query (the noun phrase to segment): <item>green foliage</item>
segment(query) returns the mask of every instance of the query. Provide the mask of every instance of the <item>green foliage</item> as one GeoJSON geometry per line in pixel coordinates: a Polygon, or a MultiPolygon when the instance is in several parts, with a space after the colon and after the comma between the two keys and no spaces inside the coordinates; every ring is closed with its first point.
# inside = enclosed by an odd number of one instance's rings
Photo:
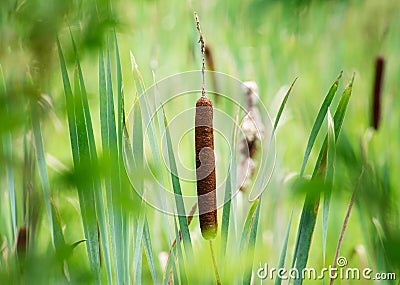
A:
{"type": "MultiPolygon", "coordinates": [[[[267,262],[270,267],[285,267],[289,258],[297,269],[334,265],[338,256],[346,256],[351,267],[371,267],[376,272],[399,272],[399,193],[395,178],[399,167],[399,122],[398,81],[400,70],[397,65],[400,27],[398,19],[399,4],[395,1],[247,1],[218,2],[209,7],[196,4],[178,5],[177,1],[84,1],[4,0],[0,5],[0,212],[0,283],[71,284],[105,283],[110,284],[199,284],[215,282],[214,273],[221,273],[222,284],[259,283],[257,275],[258,265],[267,262]],[[217,145],[217,167],[226,168],[218,172],[219,198],[225,204],[218,210],[221,229],[213,244],[219,255],[201,238],[195,205],[189,213],[181,195],[190,196],[194,189],[189,182],[178,176],[181,164],[192,167],[194,156],[191,142],[175,144],[173,133],[175,115],[194,106],[193,99],[161,105],[159,97],[146,94],[146,88],[161,78],[178,72],[199,68],[201,64],[192,14],[193,10],[199,11],[206,43],[213,51],[214,69],[244,80],[255,80],[259,86],[260,101],[276,115],[271,140],[276,139],[277,156],[274,174],[266,192],[250,201],[247,193],[236,193],[240,154],[236,144],[240,134],[241,117],[237,115],[230,137],[224,139],[234,148],[229,162],[217,145]],[[379,130],[369,130],[369,101],[365,95],[371,94],[374,58],[379,54],[386,59],[383,94],[381,126],[379,130]],[[170,216],[148,206],[144,198],[145,191],[159,191],[163,206],[167,205],[166,195],[175,194],[170,216]],[[338,83],[354,70],[357,83],[353,89],[353,79],[343,91],[338,83]],[[152,118],[148,118],[146,99],[154,100],[159,112],[152,118]],[[272,95],[289,79],[297,76],[298,80],[292,83],[285,94],[272,95]],[[290,231],[300,209],[297,237],[290,231]],[[323,200],[323,214],[318,217],[321,196],[323,200]],[[309,161],[316,161],[312,173],[308,167],[309,161]],[[132,118],[125,118],[131,105],[132,118]],[[299,177],[291,186],[291,176],[299,177]],[[324,88],[331,86],[324,98],[324,88]],[[293,257],[287,252],[293,247],[293,257]]],[[[231,118],[235,117],[233,108],[215,102],[216,109],[226,111],[231,118]]],[[[254,161],[264,174],[256,153],[254,161]]],[[[277,278],[269,283],[281,284],[283,279],[277,278]]],[[[307,284],[317,284],[321,281],[303,280],[307,284]]],[[[294,284],[301,284],[303,279],[295,279],[294,284]]]]}

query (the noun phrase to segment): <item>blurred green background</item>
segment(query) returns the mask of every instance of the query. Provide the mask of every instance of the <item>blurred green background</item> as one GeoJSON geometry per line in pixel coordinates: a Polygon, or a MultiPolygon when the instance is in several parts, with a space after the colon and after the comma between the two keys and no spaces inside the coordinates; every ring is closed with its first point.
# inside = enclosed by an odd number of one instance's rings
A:
{"type": "MultiPolygon", "coordinates": [[[[252,80],[258,84],[260,98],[272,115],[276,113],[283,95],[277,92],[298,77],[277,134],[277,161],[274,174],[263,201],[254,262],[255,269],[261,263],[278,263],[286,228],[293,204],[295,210],[293,229],[297,225],[304,197],[303,193],[294,195],[291,176],[299,172],[311,127],[325,95],[340,71],[344,71],[339,93],[355,74],[353,93],[343,128],[343,140],[339,141],[335,183],[329,223],[327,261],[333,260],[339,234],[355,182],[348,177],[357,177],[359,164],[363,158],[381,180],[369,182],[358,201],[361,206],[352,212],[341,253],[349,259],[352,266],[380,268],[379,254],[373,250],[378,238],[387,237],[386,251],[398,252],[399,192],[396,181],[400,166],[400,105],[399,101],[400,73],[400,2],[396,0],[377,1],[373,0],[310,1],[306,0],[270,1],[151,1],[88,1],[2,0],[0,4],[0,121],[1,150],[0,155],[1,214],[0,235],[1,253],[0,280],[17,281],[18,270],[7,267],[7,260],[15,250],[15,245],[7,242],[11,226],[7,178],[7,169],[13,169],[17,201],[17,228],[24,225],[24,188],[37,188],[38,174],[26,185],[25,169],[26,163],[24,137],[30,140],[30,105],[37,101],[40,109],[36,119],[40,119],[52,198],[59,212],[65,238],[68,244],[83,239],[78,200],[72,176],[73,168],[64,94],[56,43],[59,37],[69,69],[73,71],[75,59],[69,33],[70,28],[78,47],[91,110],[96,141],[100,146],[100,135],[98,75],[98,50],[104,46],[111,29],[115,29],[119,44],[124,86],[126,111],[132,107],[136,94],[129,53],[133,51],[146,86],[152,86],[154,73],[157,80],[181,72],[200,69],[201,58],[193,12],[198,12],[206,43],[211,49],[216,70],[245,81],[252,80]],[[385,57],[381,128],[375,132],[370,129],[371,104],[376,56],[385,57]],[[6,138],[11,133],[12,155],[6,151],[6,138]],[[375,227],[368,234],[363,230],[375,227]],[[374,193],[378,189],[388,192],[374,193]],[[383,234],[376,229],[382,226],[383,234]],[[345,156],[353,151],[355,156],[345,156]]],[[[33,206],[38,208],[37,253],[30,271],[37,284],[51,283],[44,272],[58,269],[45,254],[51,252],[49,229],[40,190],[33,206]]],[[[159,257],[169,250],[170,241],[160,225],[161,214],[151,208],[147,211],[157,272],[162,277],[163,268],[159,257]]],[[[201,240],[197,218],[190,224],[195,251],[200,256],[189,271],[193,282],[204,279],[202,264],[210,261],[207,245],[201,240]]],[[[78,245],[70,258],[69,269],[73,283],[86,283],[89,267],[84,245],[78,245]]],[[[322,267],[321,216],[319,214],[309,259],[309,266],[322,267]]],[[[127,193],[127,200],[121,204],[123,211],[137,215],[138,199],[127,193]]],[[[239,193],[239,200],[243,204],[238,213],[238,219],[243,222],[249,205],[245,194],[239,193]]],[[[394,253],[385,269],[399,269],[399,257],[394,253]]],[[[310,173],[319,152],[313,150],[306,173],[310,173]]],[[[192,161],[190,150],[180,148],[179,157],[192,161]]],[[[152,279],[144,261],[143,277],[144,285],[152,279]]],[[[288,252],[290,256],[295,240],[295,229],[291,231],[288,252]]],[[[317,151],[324,140],[322,134],[316,141],[317,151]]],[[[349,281],[336,280],[336,284],[354,284],[349,281]]]]}

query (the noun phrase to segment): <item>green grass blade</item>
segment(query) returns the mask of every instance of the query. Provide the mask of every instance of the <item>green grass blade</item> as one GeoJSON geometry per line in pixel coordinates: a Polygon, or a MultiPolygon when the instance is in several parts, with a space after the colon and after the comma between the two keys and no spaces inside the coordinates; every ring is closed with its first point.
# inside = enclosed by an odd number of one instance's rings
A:
{"type": "Polygon", "coordinates": [[[62,231],[61,220],[58,212],[55,205],[54,201],[51,201],[52,211],[53,220],[54,236],[54,241],[56,252],[58,256],[61,260],[58,261],[61,261],[68,257],[67,256],[67,250],[63,232],[62,231]]]}
{"type": "Polygon", "coordinates": [[[250,260],[249,261],[250,263],[245,270],[243,278],[243,284],[250,284],[251,280],[252,270],[254,258],[254,253],[257,235],[258,225],[260,215],[261,201],[261,197],[262,199],[261,195],[254,214],[253,223],[252,221],[251,226],[249,235],[248,246],[247,251],[250,256],[250,260]]]}
{"type": "Polygon", "coordinates": [[[9,132],[3,135],[3,150],[6,160],[6,182],[9,198],[11,215],[12,227],[12,240],[12,245],[17,238],[18,229],[17,228],[17,209],[16,198],[14,178],[14,172],[12,164],[12,136],[9,132]]]}
{"type": "MultiPolygon", "coordinates": [[[[87,240],[86,245],[88,253],[90,266],[97,279],[99,278],[100,270],[100,261],[99,246],[97,222],[96,216],[95,201],[92,175],[86,178],[88,181],[83,181],[82,177],[79,177],[78,186],[78,193],[85,236],[87,240]]],[[[79,160],[78,164],[75,169],[76,173],[80,174],[92,169],[89,147],[86,122],[84,117],[83,104],[77,69],[74,74],[74,80],[75,86],[74,90],[75,96],[74,104],[75,110],[77,136],[78,138],[79,160]]]]}
{"type": "Polygon", "coordinates": [[[181,230],[183,243],[186,255],[192,258],[193,254],[191,241],[186,214],[184,203],[182,196],[181,188],[179,178],[177,175],[177,168],[176,164],[170,135],[167,120],[164,113],[164,123],[166,131],[166,135],[168,155],[169,160],[171,169],[171,179],[172,181],[176,205],[178,213],[178,217],[180,229],[181,230]]]}
{"type": "MultiPolygon", "coordinates": [[[[124,284],[124,268],[123,229],[123,223],[122,210],[118,202],[121,196],[121,185],[120,172],[116,175],[112,174],[110,170],[109,174],[111,181],[112,188],[107,190],[112,192],[112,204],[110,205],[113,210],[114,224],[114,239],[115,243],[114,254],[114,261],[116,265],[115,270],[116,274],[117,284],[124,284]]],[[[109,162],[112,169],[119,169],[118,148],[118,141],[116,127],[114,105],[111,64],[109,45],[107,46],[106,55],[107,53],[106,64],[106,72],[107,94],[107,108],[108,132],[109,162]]]]}
{"type": "MultiPolygon", "coordinates": [[[[221,229],[221,260],[224,260],[223,256],[225,256],[228,238],[231,212],[231,202],[233,198],[233,190],[236,188],[232,187],[234,184],[233,178],[236,174],[236,162],[235,145],[235,141],[237,130],[236,119],[234,122],[230,144],[232,147],[231,155],[232,155],[227,177],[226,182],[224,197],[224,202],[222,218],[221,229]]],[[[222,273],[223,271],[221,266],[222,273]]]]}
{"type": "MultiPolygon", "coordinates": [[[[108,98],[108,87],[107,83],[104,58],[103,51],[99,49],[99,90],[100,112],[101,140],[102,142],[103,158],[109,164],[111,155],[110,153],[109,130],[109,125],[108,98]]],[[[111,179],[111,175],[109,172],[109,167],[106,167],[104,181],[106,196],[108,217],[109,229],[111,244],[111,248],[113,263],[116,263],[116,248],[115,225],[114,216],[112,191],[113,189],[111,179]]],[[[118,270],[114,270],[114,274],[116,274],[118,270]]],[[[120,280],[118,277],[117,279],[119,282],[120,280]]]]}
{"type": "Polygon", "coordinates": [[[75,118],[75,112],[74,107],[73,96],[70,82],[66,66],[65,61],[59,41],[57,39],[57,43],[60,63],[62,77],[65,96],[66,100],[67,116],[70,136],[70,140],[73,158],[75,164],[79,161],[78,146],[76,129],[75,118]]]}
{"type": "Polygon", "coordinates": [[[272,137],[276,130],[282,114],[288,100],[290,94],[293,88],[293,87],[297,80],[297,77],[292,83],[288,90],[287,91],[281,104],[275,119],[273,130],[273,133],[271,137],[272,137]]]}
{"type": "MultiPolygon", "coordinates": [[[[89,162],[89,147],[82,103],[82,97],[80,93],[79,77],[76,71],[75,74],[75,91],[78,98],[74,103],[73,95],[67,70],[59,41],[57,41],[62,76],[66,101],[68,122],[70,133],[71,146],[75,170],[76,172],[81,173],[84,164],[89,162]]],[[[99,276],[100,266],[100,262],[97,224],[95,219],[94,198],[92,190],[87,187],[78,181],[77,186],[83,224],[85,236],[87,240],[86,246],[89,259],[90,266],[97,279],[99,276]]],[[[90,183],[85,185],[92,185],[90,183]]]]}
{"type": "Polygon", "coordinates": [[[49,181],[46,163],[42,135],[41,128],[38,113],[38,109],[37,111],[38,106],[34,105],[31,108],[32,115],[31,118],[34,138],[38,168],[40,180],[43,192],[45,207],[49,222],[50,232],[52,242],[54,246],[54,234],[52,213],[51,206],[50,186],[49,181]]]}
{"type": "Polygon", "coordinates": [[[102,144],[103,152],[107,151],[108,149],[108,123],[107,100],[107,88],[105,75],[104,60],[103,51],[99,50],[99,91],[100,113],[100,118],[101,132],[102,144]]]}
{"type": "MultiPolygon", "coordinates": [[[[176,280],[180,279],[177,276],[176,271],[175,260],[176,248],[176,244],[174,247],[174,244],[171,244],[170,251],[169,250],[170,254],[169,259],[168,259],[163,278],[163,284],[166,285],[169,283],[170,271],[173,270],[174,277],[176,276],[175,280],[176,280]]],[[[175,283],[178,284],[180,283],[175,283]]],[[[178,241],[177,239],[176,241],[178,241]]]]}
{"type": "Polygon", "coordinates": [[[317,136],[321,127],[329,107],[336,93],[339,83],[341,77],[343,72],[340,72],[340,73],[328,92],[321,106],[316,119],[312,128],[307,145],[300,172],[300,177],[302,177],[304,173],[306,165],[317,136]]]}
{"type": "MultiPolygon", "coordinates": [[[[283,245],[281,253],[280,258],[279,264],[277,268],[285,268],[285,263],[287,250],[288,242],[292,220],[293,214],[293,210],[292,210],[287,228],[283,245]]],[[[281,285],[282,280],[281,276],[277,276],[274,284],[277,285],[281,285]]]]}
{"type": "Polygon", "coordinates": [[[145,210],[143,203],[145,203],[143,200],[140,211],[141,214],[140,214],[136,231],[136,234],[134,248],[133,254],[134,252],[133,260],[134,280],[135,284],[136,284],[140,285],[142,280],[141,281],[142,275],[142,244],[144,228],[145,214],[144,212],[145,210]]]}
{"type": "MultiPolygon", "coordinates": [[[[12,158],[13,154],[12,141],[12,136],[11,132],[8,132],[3,135],[2,142],[3,140],[3,152],[6,160],[5,164],[6,170],[6,187],[8,192],[10,205],[12,238],[10,240],[10,245],[14,244],[14,243],[17,238],[18,229],[17,228],[17,208],[15,188],[14,177],[14,170],[12,164],[13,159],[12,158]]],[[[4,94],[7,94],[6,82],[4,76],[2,65],[0,64],[1,81],[0,82],[1,92],[4,92],[4,94]]],[[[7,105],[5,106],[6,114],[8,111],[7,105]]]]}
{"type": "Polygon", "coordinates": [[[324,194],[323,223],[322,221],[323,252],[323,259],[325,265],[326,259],[326,247],[328,227],[329,208],[330,204],[332,186],[333,184],[333,180],[335,160],[335,137],[334,124],[333,119],[329,110],[327,116],[328,120],[328,128],[327,143],[328,147],[327,156],[327,167],[325,180],[326,186],[324,194]]]}
{"type": "MultiPolygon", "coordinates": [[[[110,254],[110,248],[109,244],[107,227],[106,214],[105,208],[102,196],[101,179],[100,175],[96,171],[93,176],[93,179],[95,190],[96,210],[99,226],[101,242],[104,256],[108,281],[110,285],[112,282],[112,270],[110,254]]],[[[75,54],[76,62],[78,73],[83,105],[83,107],[87,129],[88,138],[90,155],[93,167],[97,170],[99,166],[98,165],[98,160],[95,141],[91,116],[90,111],[85,84],[76,46],[71,32],[71,38],[75,54]]]]}
{"type": "MultiPolygon", "coordinates": [[[[231,208],[231,198],[232,194],[231,179],[231,172],[230,170],[231,166],[229,166],[229,170],[226,181],[225,193],[224,198],[224,202],[222,218],[221,229],[221,257],[225,256],[227,244],[229,228],[229,224],[231,208]]],[[[220,259],[223,260],[223,258],[220,259]]]]}
{"type": "MultiPolygon", "coordinates": [[[[354,74],[350,82],[344,91],[341,97],[333,118],[335,133],[335,142],[338,139],[344,119],[345,115],[348,105],[352,92],[352,88],[354,80],[354,74]]],[[[314,177],[317,173],[323,160],[326,155],[327,147],[327,139],[326,137],[322,148],[320,152],[313,173],[314,177]]]]}
{"type": "MultiPolygon", "coordinates": [[[[119,176],[121,188],[120,193],[122,194],[123,189],[129,189],[129,182],[125,172],[122,154],[123,153],[122,146],[123,137],[124,103],[124,95],[122,75],[122,70],[120,57],[119,52],[119,47],[116,33],[115,28],[113,32],[114,38],[115,49],[116,69],[117,91],[117,131],[118,153],[118,162],[119,176]]],[[[121,241],[122,248],[125,248],[122,260],[124,267],[123,272],[125,283],[129,281],[130,276],[129,275],[130,266],[129,265],[129,252],[128,245],[130,237],[128,219],[129,221],[129,214],[122,212],[122,232],[124,237],[121,241]]]]}
{"type": "Polygon", "coordinates": [[[256,199],[253,203],[248,213],[246,218],[244,227],[242,232],[240,244],[239,249],[239,253],[242,253],[244,249],[246,241],[247,241],[250,231],[254,216],[254,213],[256,209],[259,202],[259,199],[256,199]]]}
{"type": "MultiPolygon", "coordinates": [[[[296,264],[296,268],[300,272],[305,268],[308,260],[309,251],[315,226],[318,210],[320,197],[320,193],[313,193],[315,194],[308,193],[305,200],[298,230],[298,238],[296,244],[292,265],[296,264]]],[[[351,96],[354,77],[354,75],[351,81],[344,91],[341,97],[333,119],[335,134],[335,141],[337,141],[340,132],[347,108],[349,100],[351,96]]],[[[312,177],[314,178],[318,175],[322,175],[326,177],[328,142],[328,138],[326,137],[323,145],[320,151],[312,177]]],[[[304,281],[300,278],[295,280],[294,284],[299,285],[304,281]]]]}
{"type": "Polygon", "coordinates": [[[158,281],[156,273],[155,265],[152,247],[148,222],[146,217],[145,216],[144,226],[143,239],[143,243],[148,262],[148,263],[153,280],[153,284],[158,284],[158,281]]]}
{"type": "Polygon", "coordinates": [[[174,214],[174,224],[176,243],[176,247],[178,254],[179,271],[180,275],[180,284],[188,284],[188,282],[186,274],[186,269],[183,255],[180,242],[180,238],[176,220],[176,216],[174,214]]]}

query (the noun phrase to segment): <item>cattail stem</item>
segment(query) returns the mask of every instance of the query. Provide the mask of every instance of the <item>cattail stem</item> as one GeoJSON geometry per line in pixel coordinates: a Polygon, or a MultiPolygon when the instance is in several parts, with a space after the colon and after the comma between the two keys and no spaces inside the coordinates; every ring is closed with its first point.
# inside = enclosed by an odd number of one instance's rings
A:
{"type": "Polygon", "coordinates": [[[381,96],[382,86],[383,76],[384,62],[384,58],[380,56],[376,58],[375,73],[375,77],[373,94],[372,115],[372,125],[375,130],[378,130],[380,122],[381,114],[381,96]]]}
{"type": "Polygon", "coordinates": [[[206,96],[205,87],[205,42],[201,31],[200,22],[197,13],[195,12],[196,27],[199,33],[199,42],[201,45],[202,63],[202,97],[204,97],[206,96]]]}
{"type": "Polygon", "coordinates": [[[213,247],[213,242],[211,241],[208,243],[210,244],[210,248],[212,259],[214,270],[215,275],[217,284],[220,285],[221,283],[221,282],[219,274],[217,265],[214,252],[213,247]]]}

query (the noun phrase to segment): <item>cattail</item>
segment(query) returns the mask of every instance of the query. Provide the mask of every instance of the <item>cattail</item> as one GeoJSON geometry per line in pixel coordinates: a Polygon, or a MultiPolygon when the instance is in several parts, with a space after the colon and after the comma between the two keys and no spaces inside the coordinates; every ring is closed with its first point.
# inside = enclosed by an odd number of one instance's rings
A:
{"type": "Polygon", "coordinates": [[[375,130],[378,130],[380,121],[381,113],[381,98],[382,84],[383,78],[384,58],[380,56],[376,58],[375,73],[375,77],[373,94],[372,115],[372,125],[375,130]]]}
{"type": "Polygon", "coordinates": [[[28,239],[28,235],[27,228],[24,226],[19,229],[17,238],[16,249],[18,256],[20,259],[24,259],[26,254],[27,248],[28,239]]]}
{"type": "Polygon", "coordinates": [[[200,226],[203,237],[208,240],[215,239],[217,232],[217,217],[216,194],[216,184],[215,163],[214,146],[213,123],[213,106],[211,100],[206,97],[205,86],[205,78],[204,74],[205,66],[205,61],[204,57],[205,47],[204,40],[201,32],[199,20],[197,14],[195,14],[197,27],[200,35],[200,39],[202,56],[202,97],[196,102],[195,125],[195,141],[196,163],[196,171],[197,189],[199,213],[200,226]]]}
{"type": "Polygon", "coordinates": [[[197,190],[200,219],[200,225],[202,234],[205,239],[212,239],[216,236],[217,230],[216,187],[215,162],[214,149],[213,122],[213,106],[211,100],[202,96],[196,103],[195,128],[196,169],[197,183],[197,190]]]}
{"type": "Polygon", "coordinates": [[[254,174],[256,165],[254,158],[257,151],[257,143],[262,140],[262,135],[264,128],[260,118],[260,115],[256,106],[258,99],[258,86],[254,81],[243,82],[243,88],[245,92],[247,113],[242,122],[241,128],[245,136],[242,140],[240,146],[240,150],[243,157],[240,166],[238,174],[238,181],[241,181],[240,191],[245,192],[249,186],[251,178],[254,174]]]}

